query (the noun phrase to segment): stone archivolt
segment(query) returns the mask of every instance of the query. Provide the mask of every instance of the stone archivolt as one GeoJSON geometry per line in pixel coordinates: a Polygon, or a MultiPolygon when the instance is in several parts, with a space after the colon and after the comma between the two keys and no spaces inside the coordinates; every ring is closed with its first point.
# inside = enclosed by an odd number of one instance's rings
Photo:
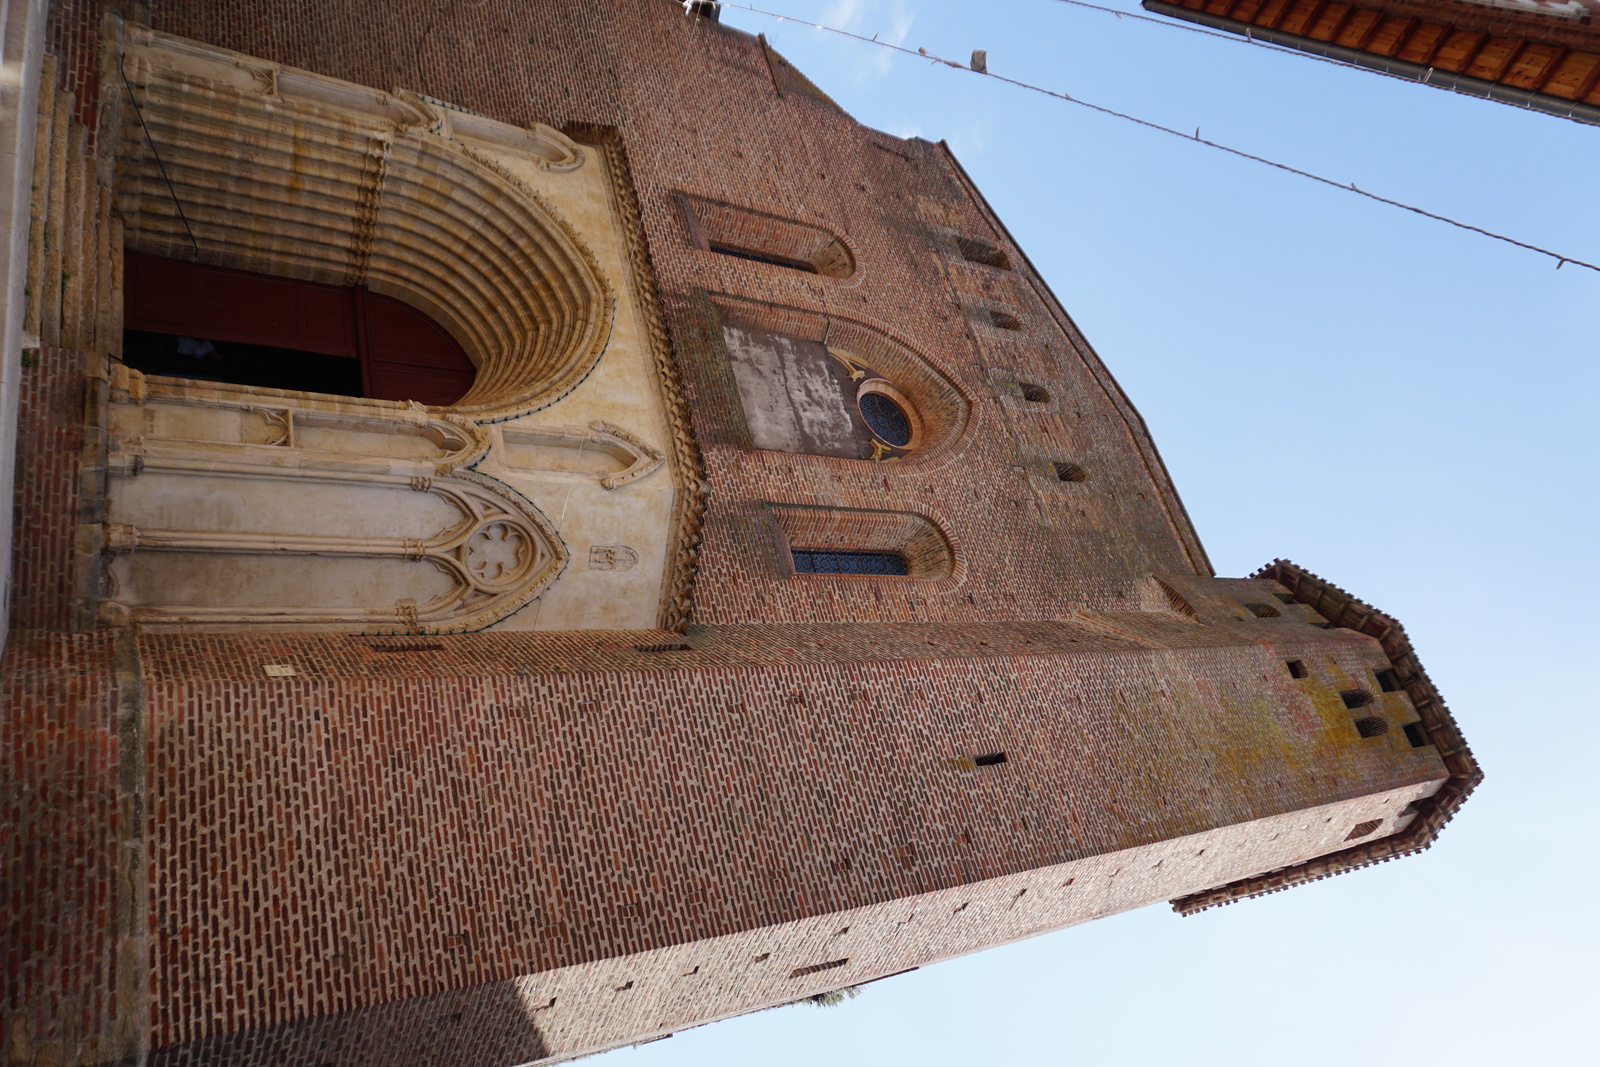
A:
{"type": "Polygon", "coordinates": [[[538,195],[474,147],[522,152],[542,169],[573,169],[583,155],[560,134],[542,127],[530,131],[434,106],[414,93],[389,94],[142,30],[131,35],[125,68],[141,112],[125,109],[118,173],[118,196],[127,246],[138,251],[332,284],[363,285],[422,309],[455,336],[479,370],[474,386],[452,411],[501,419],[556,402],[588,374],[605,346],[614,300],[589,250],[538,195]]]}

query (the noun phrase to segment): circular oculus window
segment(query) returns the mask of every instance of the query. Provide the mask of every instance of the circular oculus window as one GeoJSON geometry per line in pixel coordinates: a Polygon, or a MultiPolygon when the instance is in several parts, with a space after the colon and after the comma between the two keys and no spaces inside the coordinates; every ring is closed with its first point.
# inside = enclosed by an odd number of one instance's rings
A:
{"type": "Polygon", "coordinates": [[[885,444],[898,449],[908,450],[916,447],[922,435],[922,424],[915,408],[893,385],[882,379],[870,379],[860,384],[857,397],[858,407],[865,422],[872,433],[885,444]]]}

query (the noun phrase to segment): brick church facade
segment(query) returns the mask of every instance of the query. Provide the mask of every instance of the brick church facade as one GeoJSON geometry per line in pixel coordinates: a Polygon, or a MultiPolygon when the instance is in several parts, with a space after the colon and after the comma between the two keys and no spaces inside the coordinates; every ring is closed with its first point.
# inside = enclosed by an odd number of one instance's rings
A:
{"type": "Polygon", "coordinates": [[[862,127],[764,42],[668,0],[482,3],[12,1],[6,11],[6,323],[12,353],[0,382],[16,463],[3,695],[3,1054],[12,1062],[244,1065],[525,1064],[610,1049],[1163,900],[1188,913],[1425,849],[1481,776],[1397,622],[1282,559],[1247,578],[1216,578],[1139,416],[945,146],[862,127]]]}

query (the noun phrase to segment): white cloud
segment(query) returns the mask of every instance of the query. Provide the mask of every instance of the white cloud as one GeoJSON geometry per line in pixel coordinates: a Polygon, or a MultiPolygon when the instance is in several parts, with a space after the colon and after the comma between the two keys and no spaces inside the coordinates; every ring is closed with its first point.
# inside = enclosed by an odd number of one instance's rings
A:
{"type": "Polygon", "coordinates": [[[952,150],[958,157],[971,158],[981,154],[985,147],[986,137],[992,126],[992,121],[986,117],[968,123],[963,127],[951,133],[947,138],[952,150]]]}
{"type": "Polygon", "coordinates": [[[867,0],[831,0],[820,21],[825,25],[854,32],[860,24],[867,6],[867,0]]]}
{"type": "MultiPolygon", "coordinates": [[[[901,45],[908,36],[915,16],[907,10],[905,0],[892,0],[884,6],[877,0],[829,0],[819,21],[824,25],[864,35],[873,34],[880,40],[895,45],[901,45]]],[[[881,77],[890,73],[895,53],[875,46],[862,43],[855,46],[861,60],[852,72],[858,87],[867,84],[874,76],[881,77]]]]}

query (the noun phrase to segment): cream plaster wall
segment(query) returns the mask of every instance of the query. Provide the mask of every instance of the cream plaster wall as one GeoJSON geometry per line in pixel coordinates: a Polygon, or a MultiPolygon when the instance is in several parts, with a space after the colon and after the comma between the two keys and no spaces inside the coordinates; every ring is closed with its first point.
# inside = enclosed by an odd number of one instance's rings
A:
{"type": "Polygon", "coordinates": [[[656,627],[673,538],[674,503],[678,474],[667,460],[658,471],[610,490],[588,471],[598,469],[593,445],[564,460],[575,470],[559,472],[515,466],[536,459],[531,445],[505,442],[520,431],[588,425],[597,420],[628,431],[661,455],[670,455],[666,414],[631,274],[626,245],[603,157],[595,150],[579,144],[584,166],[560,173],[540,169],[528,159],[505,151],[481,150],[541,193],[585,240],[618,301],[609,343],[593,372],[570,394],[552,407],[495,425],[499,441],[475,469],[505,481],[535,503],[550,519],[573,554],[566,573],[535,602],[492,628],[508,630],[637,629],[656,627]],[[591,548],[623,545],[638,555],[627,570],[591,568],[591,548]]]}

